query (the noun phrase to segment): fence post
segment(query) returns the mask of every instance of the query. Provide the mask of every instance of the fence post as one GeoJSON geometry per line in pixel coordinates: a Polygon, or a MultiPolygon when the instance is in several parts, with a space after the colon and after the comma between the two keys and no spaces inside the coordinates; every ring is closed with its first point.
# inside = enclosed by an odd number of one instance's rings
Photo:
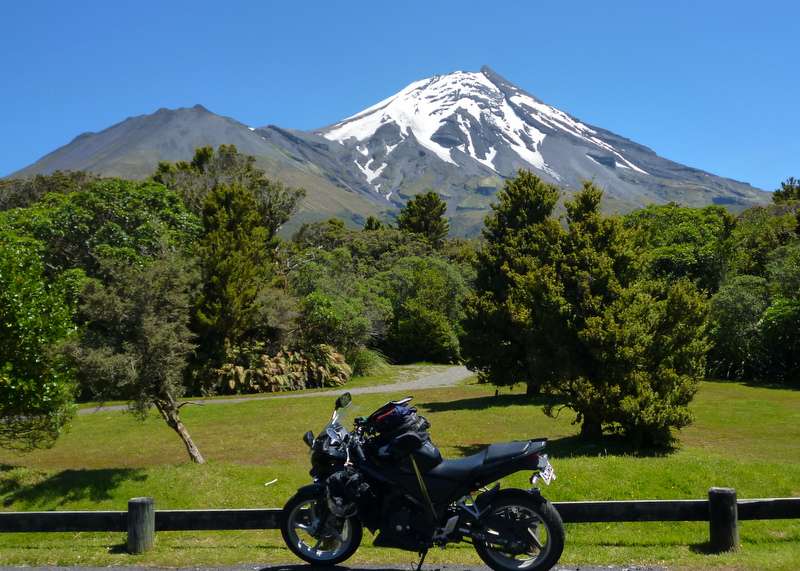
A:
{"type": "Polygon", "coordinates": [[[708,491],[709,505],[709,511],[710,547],[713,552],[720,552],[736,550],[739,544],[738,517],[736,489],[712,487],[708,491]]]}
{"type": "Polygon", "coordinates": [[[155,517],[154,502],[153,498],[147,497],[131,498],[128,503],[127,522],[128,535],[127,540],[127,544],[128,552],[132,554],[141,554],[150,549],[154,545],[155,525],[155,517]]]}

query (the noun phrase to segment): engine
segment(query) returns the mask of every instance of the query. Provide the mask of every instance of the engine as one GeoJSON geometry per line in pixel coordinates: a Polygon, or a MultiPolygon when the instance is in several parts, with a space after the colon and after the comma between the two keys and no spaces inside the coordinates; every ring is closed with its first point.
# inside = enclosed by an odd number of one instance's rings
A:
{"type": "Polygon", "coordinates": [[[329,510],[336,516],[340,518],[345,518],[360,514],[363,520],[369,520],[368,513],[371,507],[377,505],[377,499],[370,485],[359,472],[350,468],[346,468],[331,475],[326,481],[326,497],[329,510]]]}
{"type": "Polygon", "coordinates": [[[384,510],[379,533],[374,541],[374,546],[385,547],[391,547],[414,551],[418,551],[428,544],[432,530],[426,518],[419,507],[412,504],[400,496],[396,496],[388,502],[384,510]]]}

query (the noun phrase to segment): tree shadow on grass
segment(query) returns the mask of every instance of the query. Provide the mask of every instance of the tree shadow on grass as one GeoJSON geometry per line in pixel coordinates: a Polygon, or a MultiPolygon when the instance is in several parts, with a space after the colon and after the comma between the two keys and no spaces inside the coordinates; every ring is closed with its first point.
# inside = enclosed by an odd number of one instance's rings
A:
{"type": "Polygon", "coordinates": [[[531,396],[524,394],[503,394],[468,398],[449,401],[435,402],[418,404],[417,407],[427,412],[439,412],[469,410],[481,410],[492,407],[496,407],[534,405],[541,406],[552,403],[558,402],[551,398],[539,396],[531,396]]]}
{"type": "MultiPolygon", "coordinates": [[[[676,450],[673,448],[645,448],[639,447],[619,436],[614,435],[606,436],[598,440],[586,440],[577,435],[572,435],[548,440],[545,453],[554,458],[575,457],[620,456],[655,457],[665,457],[676,450]]],[[[486,448],[489,444],[480,444],[460,445],[454,446],[463,456],[472,455],[486,448]]]]}
{"type": "Polygon", "coordinates": [[[40,507],[48,509],[70,503],[88,500],[96,502],[112,499],[112,491],[127,481],[144,481],[147,477],[143,469],[96,469],[66,470],[49,475],[39,480],[29,483],[30,475],[21,473],[15,474],[15,466],[0,465],[0,496],[4,497],[2,506],[7,507],[18,504],[28,507],[40,507]]]}
{"type": "Polygon", "coordinates": [[[708,381],[727,384],[741,384],[750,388],[777,389],[797,391],[800,391],[800,382],[793,382],[789,381],[785,382],[747,379],[745,380],[718,378],[707,378],[708,381]]]}
{"type": "Polygon", "coordinates": [[[710,542],[705,542],[697,543],[689,545],[689,550],[694,553],[703,555],[707,555],[718,554],[711,546],[710,542]]]}
{"type": "MultiPolygon", "coordinates": [[[[660,457],[669,455],[677,450],[674,446],[653,447],[643,446],[620,435],[613,434],[594,440],[587,440],[577,435],[555,438],[548,441],[546,452],[554,457],[577,457],[620,456],[660,457]]],[[[425,412],[438,412],[472,410],[482,410],[492,407],[558,404],[562,401],[550,397],[519,394],[507,394],[468,398],[450,401],[417,404],[418,408],[425,412]]],[[[455,446],[463,456],[475,454],[490,444],[486,443],[455,446]]]]}

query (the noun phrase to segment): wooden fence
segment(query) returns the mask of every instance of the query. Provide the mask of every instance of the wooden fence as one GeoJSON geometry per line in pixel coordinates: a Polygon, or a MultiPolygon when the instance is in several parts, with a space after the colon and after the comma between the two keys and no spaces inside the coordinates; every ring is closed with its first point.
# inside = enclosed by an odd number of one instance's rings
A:
{"type": "MultiPolygon", "coordinates": [[[[129,501],[128,511],[60,511],[38,512],[0,512],[0,532],[128,532],[128,550],[132,553],[141,553],[151,547],[155,531],[248,530],[280,528],[281,509],[155,510],[152,498],[135,498],[129,501]]],[[[583,501],[553,503],[566,523],[686,521],[709,521],[709,551],[716,552],[736,549],[738,545],[738,520],[793,519],[800,518],[800,498],[780,498],[737,500],[735,490],[728,488],[710,488],[707,499],[677,500],[583,501]]]]}

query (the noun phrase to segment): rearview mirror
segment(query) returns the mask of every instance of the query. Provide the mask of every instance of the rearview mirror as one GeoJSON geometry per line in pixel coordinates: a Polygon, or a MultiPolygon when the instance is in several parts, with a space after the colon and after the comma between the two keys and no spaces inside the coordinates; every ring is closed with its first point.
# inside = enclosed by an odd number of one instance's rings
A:
{"type": "Polygon", "coordinates": [[[345,408],[351,403],[352,399],[350,392],[345,392],[337,398],[335,405],[335,409],[345,408]]]}
{"type": "Polygon", "coordinates": [[[307,445],[310,449],[312,447],[314,440],[314,436],[312,431],[308,431],[303,435],[303,440],[307,445]]]}

